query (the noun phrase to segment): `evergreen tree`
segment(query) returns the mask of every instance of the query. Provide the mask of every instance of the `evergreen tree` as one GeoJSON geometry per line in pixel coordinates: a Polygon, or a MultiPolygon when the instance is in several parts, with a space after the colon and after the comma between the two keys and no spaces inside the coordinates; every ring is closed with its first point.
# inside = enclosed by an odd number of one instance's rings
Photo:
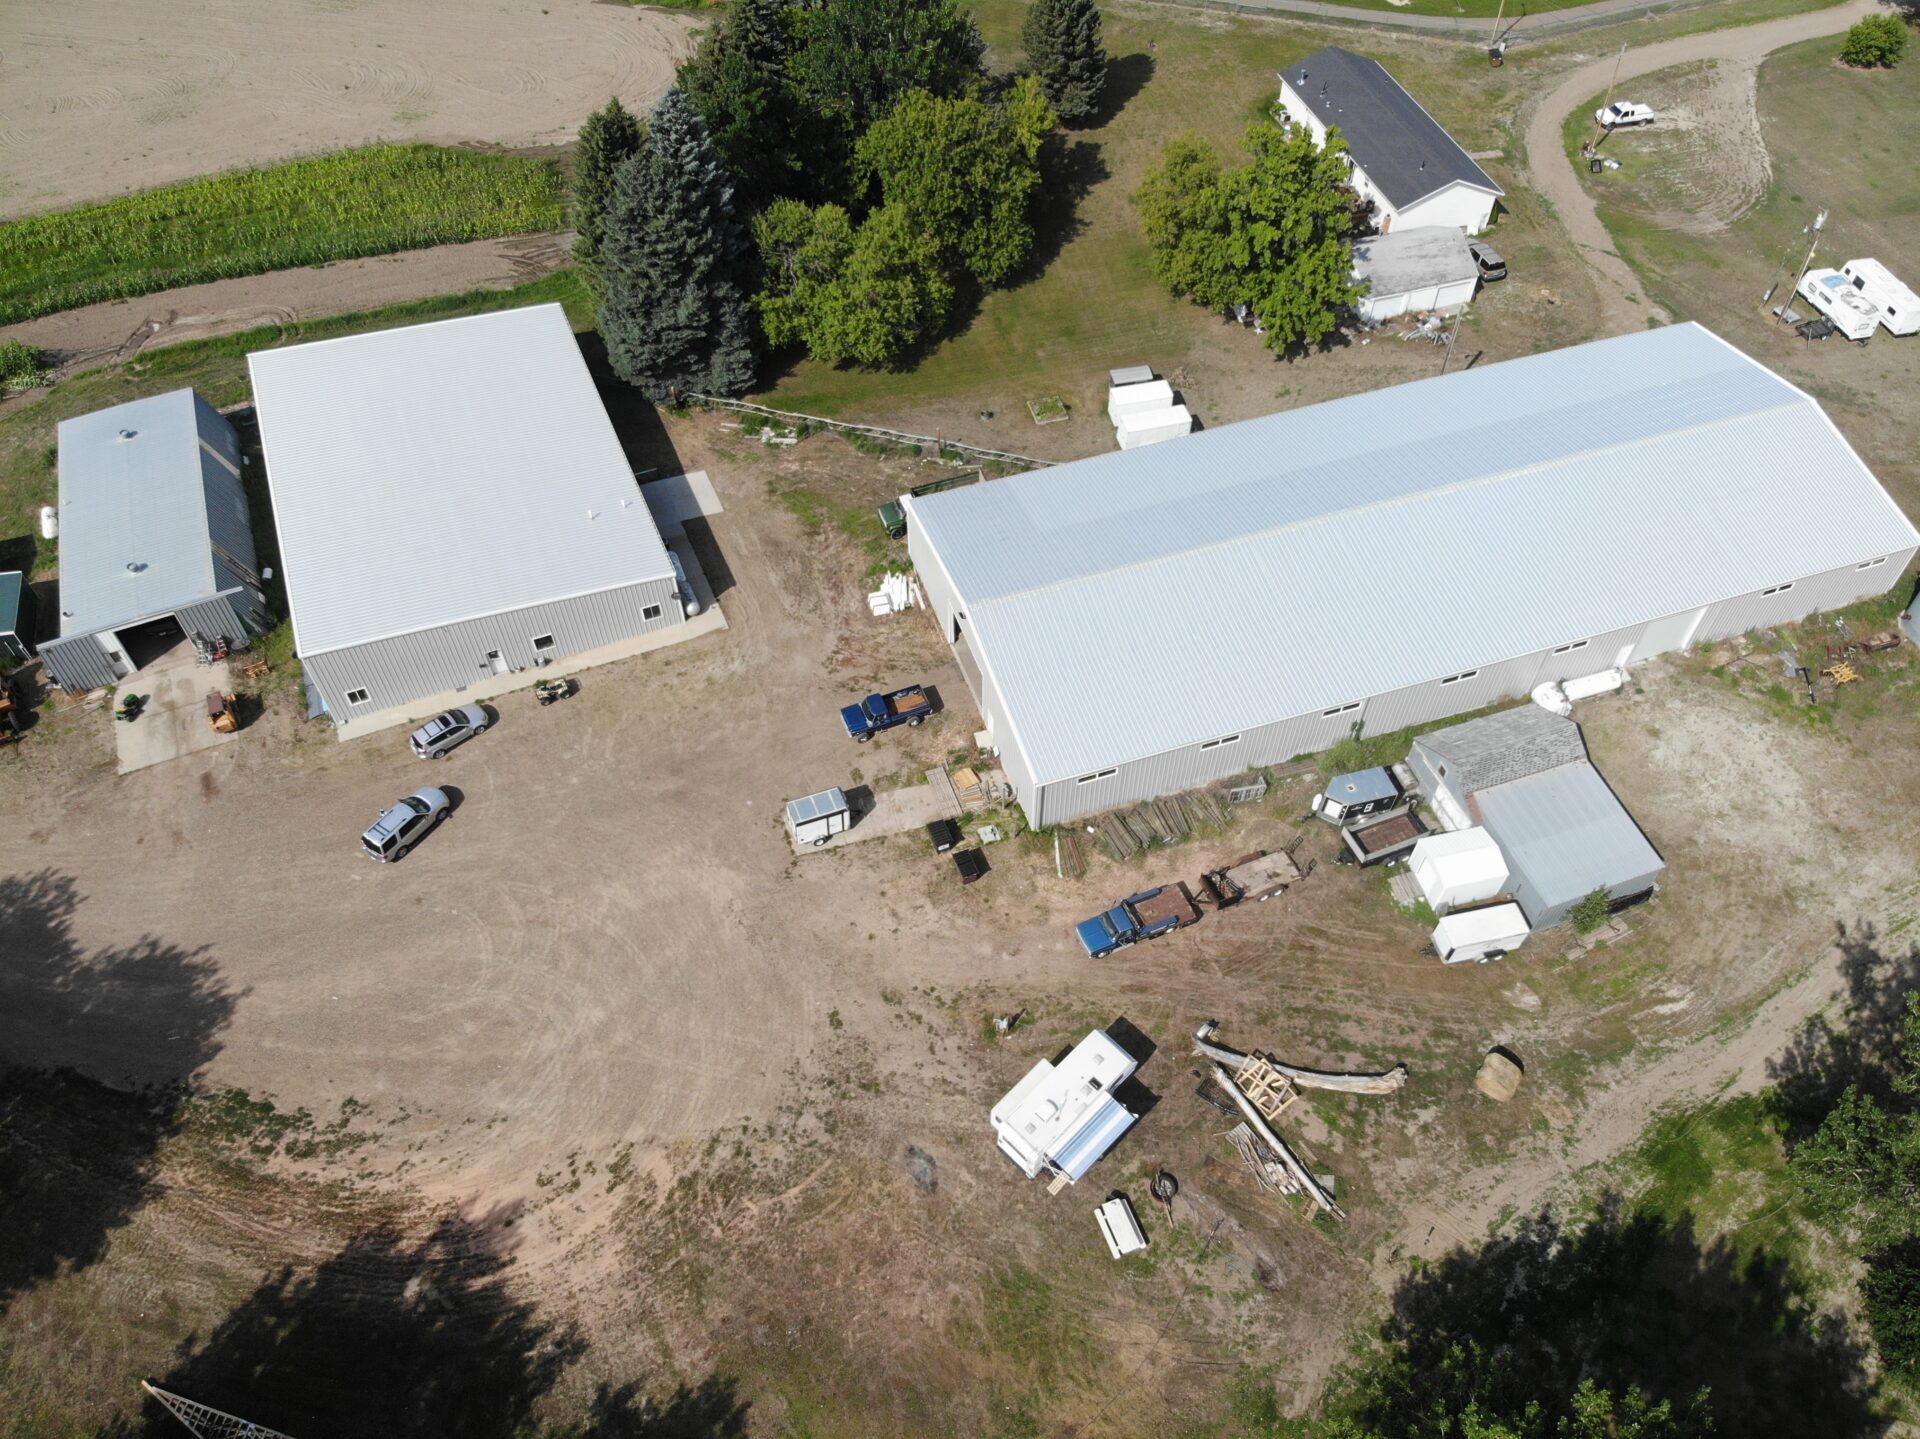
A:
{"type": "Polygon", "coordinates": [[[735,216],[731,185],[694,104],[678,88],[669,90],[656,107],[638,150],[619,167],[606,213],[601,255],[604,288],[599,325],[614,371],[658,401],[686,391],[737,394],[749,387],[755,375],[746,281],[747,239],[735,216]]]}
{"type": "Polygon", "coordinates": [[[924,89],[938,96],[957,95],[981,74],[985,43],[971,17],[953,0],[834,0],[801,11],[802,42],[794,58],[793,71],[798,87],[813,111],[840,126],[849,143],[912,89],[924,89]]]}
{"type": "Polygon", "coordinates": [[[1096,0],[1033,0],[1023,25],[1022,38],[1028,57],[1049,101],[1061,117],[1068,122],[1084,121],[1096,115],[1106,78],[1107,58],[1102,39],[1102,19],[1096,0]]]}
{"type": "Polygon", "coordinates": [[[604,219],[618,166],[638,149],[643,131],[638,119],[615,97],[588,118],[580,131],[575,160],[573,221],[576,232],[575,256],[590,267],[597,260],[604,233],[604,219]]]}
{"type": "Polygon", "coordinates": [[[699,109],[714,144],[734,177],[737,204],[743,213],[761,210],[778,195],[821,193],[817,176],[839,173],[844,167],[820,151],[819,124],[809,123],[787,74],[793,51],[789,12],[784,0],[735,0],[706,35],[693,56],[681,66],[676,82],[699,109]]]}

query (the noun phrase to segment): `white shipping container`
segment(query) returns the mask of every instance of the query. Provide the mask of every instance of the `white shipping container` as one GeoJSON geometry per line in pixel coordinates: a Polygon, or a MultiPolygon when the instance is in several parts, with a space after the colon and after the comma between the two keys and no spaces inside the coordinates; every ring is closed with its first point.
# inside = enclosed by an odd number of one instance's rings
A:
{"type": "Polygon", "coordinates": [[[1173,405],[1162,409],[1123,413],[1116,424],[1116,436],[1121,450],[1135,449],[1186,435],[1192,431],[1193,417],[1185,405],[1173,405]]]}
{"type": "Polygon", "coordinates": [[[1110,420],[1117,425],[1123,414],[1146,410],[1166,409],[1174,404],[1174,393],[1170,383],[1164,380],[1154,380],[1144,383],[1135,383],[1112,387],[1109,392],[1108,411],[1110,420]]]}

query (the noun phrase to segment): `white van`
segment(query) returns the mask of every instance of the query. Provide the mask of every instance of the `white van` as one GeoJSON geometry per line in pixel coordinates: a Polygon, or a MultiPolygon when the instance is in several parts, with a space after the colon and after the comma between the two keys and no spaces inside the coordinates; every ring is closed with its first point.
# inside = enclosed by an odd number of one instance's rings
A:
{"type": "Polygon", "coordinates": [[[1881,323],[1896,337],[1920,332],[1920,297],[1874,258],[1849,260],[1840,269],[1857,291],[1879,311],[1881,323]]]}

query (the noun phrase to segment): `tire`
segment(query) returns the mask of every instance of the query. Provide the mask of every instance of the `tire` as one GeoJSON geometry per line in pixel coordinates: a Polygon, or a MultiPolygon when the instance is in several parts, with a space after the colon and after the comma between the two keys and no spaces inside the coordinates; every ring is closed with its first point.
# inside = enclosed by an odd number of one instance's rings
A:
{"type": "Polygon", "coordinates": [[[814,847],[824,847],[828,842],[828,838],[822,837],[811,842],[814,847]]]}
{"type": "Polygon", "coordinates": [[[924,723],[925,716],[910,719],[907,723],[909,727],[917,728],[924,723]]]}
{"type": "Polygon", "coordinates": [[[474,736],[484,733],[489,726],[485,722],[474,726],[472,732],[474,736]]]}
{"type": "Polygon", "coordinates": [[[411,844],[402,844],[394,851],[394,862],[398,862],[406,857],[412,847],[411,844]]]}
{"type": "Polygon", "coordinates": [[[856,736],[857,742],[863,744],[871,742],[873,738],[873,733],[869,731],[856,736]]]}
{"type": "Polygon", "coordinates": [[[443,749],[434,753],[431,758],[435,760],[444,760],[451,751],[443,749]]]}

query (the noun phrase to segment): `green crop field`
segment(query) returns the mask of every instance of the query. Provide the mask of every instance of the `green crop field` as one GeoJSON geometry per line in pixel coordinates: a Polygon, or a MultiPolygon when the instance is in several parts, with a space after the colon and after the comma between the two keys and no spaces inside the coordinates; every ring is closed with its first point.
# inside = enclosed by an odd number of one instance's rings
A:
{"type": "Polygon", "coordinates": [[[183,285],[341,259],[560,228],[564,181],[553,161],[420,145],[377,145],[258,169],[235,171],[0,226],[0,325],[101,301],[133,297],[183,285]]]}

